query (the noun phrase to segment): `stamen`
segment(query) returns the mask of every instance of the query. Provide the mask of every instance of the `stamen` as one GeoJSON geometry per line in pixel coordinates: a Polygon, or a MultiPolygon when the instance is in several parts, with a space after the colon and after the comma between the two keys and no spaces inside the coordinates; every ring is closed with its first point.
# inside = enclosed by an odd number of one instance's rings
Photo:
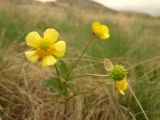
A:
{"type": "Polygon", "coordinates": [[[47,51],[48,47],[49,49],[49,44],[45,41],[43,42],[41,42],[40,47],[41,50],[47,51]]]}

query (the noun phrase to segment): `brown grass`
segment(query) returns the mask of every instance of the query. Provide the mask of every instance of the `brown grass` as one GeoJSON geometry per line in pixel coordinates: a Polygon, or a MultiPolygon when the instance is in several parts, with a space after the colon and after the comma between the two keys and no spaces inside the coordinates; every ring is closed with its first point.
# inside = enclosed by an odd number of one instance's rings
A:
{"type": "MultiPolygon", "coordinates": [[[[130,109],[130,105],[132,101],[132,96],[128,91],[127,94],[128,94],[125,98],[121,97],[117,98],[115,94],[115,89],[112,81],[108,79],[104,78],[90,77],[75,79],[77,81],[76,86],[80,88],[82,92],[81,94],[74,95],[66,102],[52,94],[55,92],[42,84],[42,80],[50,77],[54,71],[53,68],[41,69],[41,66],[38,64],[29,64],[26,60],[23,53],[24,45],[22,44],[20,52],[15,50],[18,45],[13,45],[13,47],[5,52],[3,66],[0,67],[0,118],[3,120],[136,120],[135,115],[130,109]],[[121,104],[121,99],[125,99],[128,103],[128,108],[121,104]]],[[[41,4],[37,5],[34,4],[30,6],[26,5],[22,5],[18,6],[5,3],[1,9],[5,9],[9,11],[11,15],[17,10],[27,10],[30,16],[27,20],[26,24],[31,25],[36,24],[41,21],[46,23],[51,20],[56,21],[64,19],[65,13],[66,8],[54,7],[50,7],[41,4]],[[62,13],[60,14],[53,14],[55,13],[62,13]],[[10,9],[6,8],[7,5],[10,9]]],[[[131,27],[128,26],[134,26],[136,22],[139,19],[145,20],[143,16],[138,18],[133,16],[129,17],[123,13],[104,13],[104,11],[98,11],[97,20],[105,20],[107,15],[108,17],[107,21],[112,21],[114,25],[117,25],[117,29],[125,32],[123,33],[132,36],[131,27]]],[[[135,67],[142,64],[148,66],[145,70],[148,71],[141,77],[146,77],[148,73],[155,69],[149,67],[157,66],[159,60],[159,56],[140,62],[134,64],[130,58],[126,56],[133,52],[132,48],[127,54],[119,58],[113,58],[113,61],[117,61],[131,67],[129,67],[130,74],[129,83],[134,87],[141,82],[135,82],[135,67]],[[152,69],[149,72],[148,69],[152,69]]],[[[86,65],[84,66],[78,65],[74,72],[76,76],[87,73],[95,73],[99,72],[99,66],[103,68],[103,59],[93,58],[96,60],[93,60],[86,54],[81,63],[86,65]]],[[[80,15],[76,17],[78,18],[80,17],[83,23],[91,21],[95,18],[95,10],[91,9],[87,11],[78,9],[75,7],[68,9],[74,11],[80,15]]],[[[135,42],[138,44],[143,43],[146,39],[147,41],[152,38],[150,31],[146,30],[144,34],[135,42]]],[[[69,63],[75,61],[79,53],[79,50],[75,50],[73,48],[69,48],[74,51],[71,58],[69,56],[63,59],[69,63]]],[[[153,26],[152,24],[160,26],[159,19],[151,18],[147,16],[148,27],[153,26]]],[[[159,36],[155,37],[155,41],[159,41],[159,36]]],[[[137,49],[136,43],[134,49],[137,49]]]]}

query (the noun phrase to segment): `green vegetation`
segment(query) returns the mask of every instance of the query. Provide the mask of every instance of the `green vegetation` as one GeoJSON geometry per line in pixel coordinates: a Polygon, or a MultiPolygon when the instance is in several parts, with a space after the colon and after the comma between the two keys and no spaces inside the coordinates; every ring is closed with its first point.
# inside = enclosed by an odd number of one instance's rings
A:
{"type": "MultiPolygon", "coordinates": [[[[35,30],[42,33],[46,28],[51,27],[58,29],[62,34],[60,37],[67,42],[68,46],[73,46],[67,50],[67,54],[64,59],[69,63],[72,63],[77,56],[87,40],[92,39],[90,27],[92,21],[99,20],[108,25],[111,32],[111,38],[107,41],[94,41],[83,58],[80,64],[89,67],[87,72],[80,69],[74,71],[78,76],[78,72],[105,73],[102,62],[103,62],[103,58],[111,58],[114,64],[123,64],[128,70],[128,80],[150,120],[159,120],[160,116],[160,97],[159,93],[160,81],[159,83],[160,75],[160,58],[159,54],[160,48],[159,34],[160,28],[160,19],[141,15],[128,15],[124,13],[106,13],[103,11],[97,12],[95,16],[95,10],[91,9],[87,9],[81,10],[73,6],[73,9],[69,8],[65,9],[55,8],[49,5],[30,5],[32,6],[26,5],[25,7],[9,5],[13,10],[12,12],[4,8],[0,10],[0,85],[1,83],[0,95],[2,99],[0,97],[0,105],[1,106],[7,109],[0,111],[0,116],[1,116],[9,120],[18,119],[29,118],[26,113],[32,115],[29,119],[41,120],[51,119],[45,117],[45,115],[41,118],[35,117],[36,115],[35,111],[38,111],[41,115],[42,109],[39,107],[39,111],[33,107],[37,105],[44,104],[41,106],[49,111],[49,107],[53,105],[53,109],[57,108],[56,112],[61,110],[61,106],[59,102],[55,107],[56,100],[57,98],[53,97],[49,90],[39,85],[41,81],[36,79],[43,79],[46,71],[40,70],[42,68],[36,68],[35,65],[26,65],[27,61],[23,56],[15,59],[15,56],[22,54],[26,48],[24,43],[26,34],[35,30]],[[37,71],[42,74],[41,77],[36,78],[37,74],[37,71]],[[44,91],[40,94],[40,89],[36,86],[37,82],[40,88],[44,91]],[[91,61],[90,58],[95,58],[95,61],[91,61]],[[26,68],[25,74],[22,67],[26,68]],[[29,79],[28,83],[23,81],[29,79]],[[31,68],[32,73],[27,69],[31,68]],[[35,88],[38,92],[33,92],[35,88]],[[16,101],[19,101],[19,107],[16,101]],[[50,103],[48,106],[46,100],[50,103]],[[31,104],[33,108],[30,111],[31,104]],[[29,98],[31,94],[33,98],[29,98]],[[42,97],[46,98],[42,101],[42,97]],[[6,100],[10,100],[11,104],[6,100]],[[19,96],[14,98],[14,95],[19,96]],[[15,108],[13,103],[16,103],[15,108]],[[19,114],[19,113],[24,114],[24,116],[19,114]],[[22,73],[18,73],[22,70],[22,73]],[[23,90],[20,93],[19,90],[23,90]],[[93,62],[93,65],[90,64],[93,62]],[[23,93],[24,91],[28,92],[23,93]]],[[[77,118],[73,115],[71,120],[86,119],[84,115],[88,115],[88,119],[98,120],[101,115],[106,114],[104,111],[108,106],[104,105],[107,101],[106,99],[104,103],[99,99],[107,96],[109,100],[111,100],[108,93],[112,89],[106,85],[107,90],[102,92],[102,90],[97,91],[99,96],[95,93],[92,95],[85,95],[83,100],[79,98],[79,102],[72,101],[73,103],[78,105],[83,109],[76,109],[78,111],[77,118]],[[80,101],[84,103],[81,107],[80,101]],[[90,113],[88,112],[93,112],[95,116],[90,113]],[[97,104],[97,107],[93,106],[97,104]]],[[[134,117],[138,120],[143,120],[144,117],[133,97],[128,92],[126,96],[119,96],[119,104],[125,106],[128,110],[132,112],[134,117]]],[[[94,78],[92,82],[98,82],[96,83],[90,83],[91,79],[88,80],[92,87],[100,83],[101,80],[94,78]]],[[[53,112],[48,113],[42,113],[50,117],[53,112]]],[[[112,114],[110,118],[114,119],[114,114],[112,114]]],[[[82,79],[82,84],[85,84],[85,80],[82,79]]],[[[111,112],[113,108],[108,107],[111,112]]],[[[128,120],[127,117],[122,120],[128,120]]],[[[70,110],[74,109],[71,106],[70,110]]]]}

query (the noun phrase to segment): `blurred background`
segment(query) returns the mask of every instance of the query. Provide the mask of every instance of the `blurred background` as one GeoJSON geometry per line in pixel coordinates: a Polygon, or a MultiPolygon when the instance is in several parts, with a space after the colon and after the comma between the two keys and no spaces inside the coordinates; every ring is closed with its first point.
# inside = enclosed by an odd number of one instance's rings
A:
{"type": "Polygon", "coordinates": [[[107,7],[120,11],[130,11],[135,12],[146,13],[151,15],[158,16],[160,15],[159,11],[160,7],[159,8],[160,4],[160,1],[154,0],[133,0],[135,1],[121,0],[118,1],[114,0],[92,0],[99,3],[107,7]]]}
{"type": "MultiPolygon", "coordinates": [[[[48,69],[42,70],[40,66],[34,64],[29,64],[24,55],[24,53],[28,48],[25,44],[25,36],[32,31],[37,31],[41,33],[47,28],[56,28],[60,33],[60,38],[66,41],[68,46],[67,53],[64,60],[71,64],[76,59],[80,52],[84,43],[91,38],[91,23],[94,21],[99,21],[109,26],[111,36],[108,41],[94,41],[84,56],[82,61],[75,71],[75,74],[82,73],[100,73],[106,74],[102,64],[104,58],[108,58],[112,60],[114,64],[123,64],[128,70],[128,81],[131,85],[136,95],[144,109],[150,120],[160,120],[160,45],[160,1],[156,0],[136,0],[132,1],[126,0],[58,0],[0,0],[0,118],[3,120],[59,120],[63,119],[63,112],[64,108],[61,102],[58,102],[56,97],[54,97],[51,90],[42,85],[42,80],[52,75],[52,70],[48,69]],[[87,70],[83,70],[83,64],[87,70]]],[[[98,90],[94,91],[89,95],[80,96],[72,100],[68,105],[68,120],[145,120],[144,116],[142,112],[129,91],[127,91],[126,96],[119,96],[119,103],[122,107],[123,110],[119,113],[118,117],[115,117],[115,107],[113,101],[114,97],[112,93],[112,89],[108,85],[100,86],[104,79],[96,78],[87,78],[88,84],[86,85],[86,80],[82,79],[80,81],[85,85],[85,88],[94,87],[100,87],[98,90]]]]}

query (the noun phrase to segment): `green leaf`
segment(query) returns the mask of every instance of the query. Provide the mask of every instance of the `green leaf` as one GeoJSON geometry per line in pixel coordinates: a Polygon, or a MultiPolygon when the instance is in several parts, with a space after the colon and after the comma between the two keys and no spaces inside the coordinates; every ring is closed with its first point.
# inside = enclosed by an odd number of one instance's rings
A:
{"type": "Polygon", "coordinates": [[[82,90],[78,87],[76,88],[75,88],[74,92],[75,94],[79,94],[81,91],[82,90]]]}
{"type": "Polygon", "coordinates": [[[58,90],[61,90],[60,84],[57,78],[51,78],[46,80],[45,81],[44,79],[43,84],[49,87],[50,88],[58,90]]]}
{"type": "Polygon", "coordinates": [[[64,97],[68,97],[69,95],[69,90],[71,87],[72,86],[66,83],[64,83],[63,86],[63,95],[64,97]]]}
{"type": "Polygon", "coordinates": [[[0,66],[3,65],[4,61],[2,56],[0,56],[0,66]]]}
{"type": "Polygon", "coordinates": [[[62,77],[67,80],[69,77],[70,70],[71,70],[69,66],[67,66],[67,65],[63,60],[59,60],[59,63],[58,61],[57,66],[61,76],[62,77]]]}

